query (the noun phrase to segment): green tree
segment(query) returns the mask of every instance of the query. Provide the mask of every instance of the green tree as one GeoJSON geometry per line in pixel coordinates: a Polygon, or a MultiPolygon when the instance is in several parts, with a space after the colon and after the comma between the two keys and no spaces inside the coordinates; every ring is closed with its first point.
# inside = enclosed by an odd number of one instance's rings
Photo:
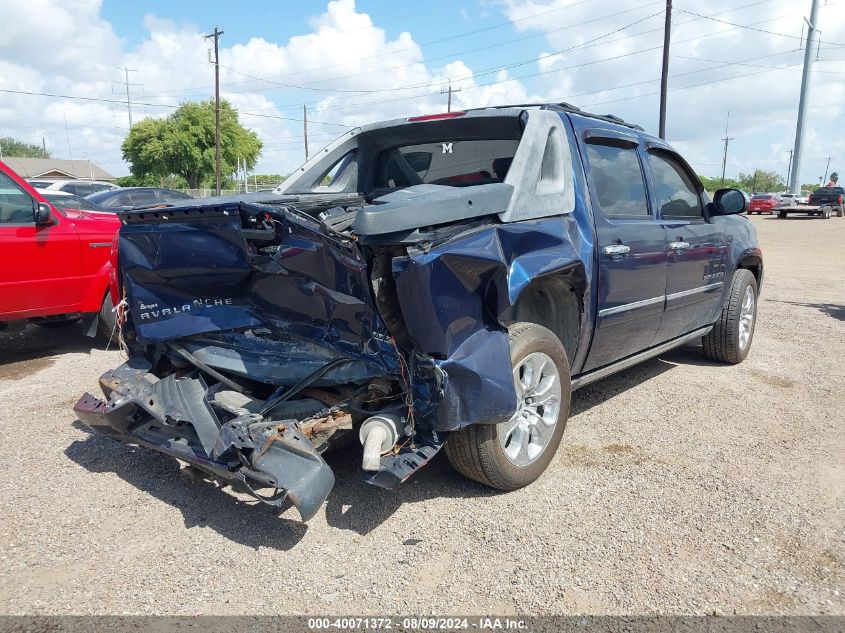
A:
{"type": "Polygon", "coordinates": [[[11,137],[2,137],[0,140],[0,147],[2,147],[2,154],[5,156],[16,157],[39,158],[51,158],[50,153],[43,148],[42,145],[34,144],[18,140],[11,137]]]}
{"type": "Polygon", "coordinates": [[[183,189],[188,188],[187,182],[180,176],[171,175],[167,176],[156,176],[152,174],[148,174],[143,177],[139,177],[132,174],[116,178],[115,181],[118,186],[125,187],[134,187],[138,186],[149,187],[162,187],[174,189],[183,189]]]}
{"type": "Polygon", "coordinates": [[[742,183],[734,179],[726,178],[723,183],[720,177],[711,178],[706,176],[699,175],[699,178],[704,186],[706,191],[713,193],[718,190],[724,188],[736,188],[743,189],[744,187],[742,183]]]}
{"type": "Polygon", "coordinates": [[[287,177],[279,174],[251,174],[249,177],[249,182],[261,185],[271,185],[275,186],[283,182],[287,177]]]}
{"type": "Polygon", "coordinates": [[[787,188],[783,180],[782,176],[775,172],[755,169],[753,173],[747,174],[741,172],[738,177],[739,181],[747,191],[766,192],[772,192],[783,191],[787,188]]]}
{"type": "Polygon", "coordinates": [[[830,180],[835,183],[838,184],[839,176],[838,172],[833,171],[830,175],[830,180]]]}
{"type": "MultiPolygon", "coordinates": [[[[190,188],[198,188],[215,177],[215,129],[214,100],[202,102],[186,102],[165,119],[146,119],[134,125],[122,146],[123,158],[130,162],[132,175],[142,179],[151,175],[159,178],[173,175],[183,177],[190,188]]],[[[260,154],[262,144],[255,133],[243,127],[239,122],[237,112],[227,101],[221,101],[220,121],[221,151],[221,174],[227,174],[235,171],[238,160],[245,161],[248,169],[253,168],[260,154]]]]}

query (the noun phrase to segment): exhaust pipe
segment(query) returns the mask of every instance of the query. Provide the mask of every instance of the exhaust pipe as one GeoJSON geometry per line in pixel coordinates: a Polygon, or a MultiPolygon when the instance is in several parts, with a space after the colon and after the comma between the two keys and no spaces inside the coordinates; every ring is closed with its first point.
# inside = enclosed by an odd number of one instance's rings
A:
{"type": "Polygon", "coordinates": [[[359,438],[364,448],[362,466],[363,471],[379,471],[381,456],[392,448],[399,439],[399,416],[392,414],[379,414],[368,418],[362,425],[359,432],[359,438]]]}

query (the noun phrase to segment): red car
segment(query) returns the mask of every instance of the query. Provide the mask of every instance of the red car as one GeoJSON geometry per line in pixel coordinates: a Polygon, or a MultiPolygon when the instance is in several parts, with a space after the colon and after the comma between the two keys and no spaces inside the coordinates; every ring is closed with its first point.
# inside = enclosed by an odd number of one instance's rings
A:
{"type": "Polygon", "coordinates": [[[748,211],[748,215],[755,213],[755,212],[759,214],[764,213],[773,214],[780,201],[779,195],[771,194],[755,194],[751,199],[748,211]]]}
{"type": "Polygon", "coordinates": [[[120,224],[116,215],[54,206],[7,166],[0,161],[0,248],[3,264],[0,268],[0,329],[9,322],[26,319],[43,326],[65,324],[86,316],[87,331],[93,334],[95,322],[100,335],[111,337],[115,320],[109,290],[112,242],[120,224]]]}

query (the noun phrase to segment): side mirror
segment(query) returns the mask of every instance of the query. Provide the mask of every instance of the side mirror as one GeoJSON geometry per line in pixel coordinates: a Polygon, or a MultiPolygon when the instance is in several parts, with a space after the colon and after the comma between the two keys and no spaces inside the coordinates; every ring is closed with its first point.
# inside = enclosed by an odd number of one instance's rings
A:
{"type": "Polygon", "coordinates": [[[749,201],[747,195],[738,189],[727,188],[718,190],[715,194],[714,199],[714,203],[719,215],[729,215],[743,213],[748,209],[749,201]]]}
{"type": "Polygon", "coordinates": [[[38,202],[34,211],[34,218],[36,226],[43,226],[52,224],[52,213],[50,205],[46,203],[38,202]]]}

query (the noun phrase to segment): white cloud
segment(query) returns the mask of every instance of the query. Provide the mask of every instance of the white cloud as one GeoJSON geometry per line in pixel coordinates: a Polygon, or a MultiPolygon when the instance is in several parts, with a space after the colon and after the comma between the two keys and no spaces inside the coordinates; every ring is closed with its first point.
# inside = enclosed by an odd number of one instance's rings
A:
{"type": "MultiPolygon", "coordinates": [[[[222,96],[239,107],[243,123],[257,132],[266,145],[258,169],[273,172],[288,172],[303,159],[301,130],[302,102],[308,103],[312,151],[349,127],[382,119],[442,111],[447,98],[440,92],[451,80],[454,109],[519,102],[565,100],[593,111],[611,112],[656,130],[663,20],[663,0],[644,3],[622,0],[610,6],[591,0],[481,0],[472,11],[500,12],[512,22],[513,33],[501,29],[474,41],[483,46],[503,40],[529,37],[513,56],[513,68],[500,69],[483,54],[445,57],[436,65],[428,63],[412,29],[390,37],[377,18],[357,10],[354,0],[334,0],[310,20],[311,31],[279,42],[259,37],[226,45],[228,34],[220,42],[222,96]]],[[[113,99],[117,104],[6,94],[0,102],[0,126],[5,134],[40,143],[42,136],[56,155],[67,156],[65,117],[74,158],[86,154],[116,173],[126,173],[118,150],[127,126],[122,66],[133,70],[133,117],[164,116],[183,100],[209,98],[213,91],[213,68],[208,62],[209,43],[199,26],[149,14],[144,18],[145,39],[130,46],[101,15],[100,0],[75,0],[72,10],[61,0],[0,3],[0,23],[8,26],[0,32],[0,88],[113,99]],[[32,37],[47,31],[51,38],[32,37]]],[[[800,71],[760,68],[802,62],[797,47],[803,9],[786,0],[771,0],[729,12],[736,0],[691,0],[681,8],[745,25],[767,20],[758,27],[796,37],[778,37],[699,18],[678,10],[674,21],[669,106],[669,137],[704,174],[719,171],[725,114],[731,110],[730,173],[758,166],[784,172],[794,133],[800,71]],[[750,73],[747,77],[686,89],[690,85],[750,73]],[[719,60],[746,60],[749,65],[719,64],[719,60]]],[[[813,79],[803,180],[808,181],[824,157],[843,150],[811,139],[831,139],[840,136],[845,85],[835,63],[821,62],[813,79]]],[[[832,9],[822,7],[823,40],[845,43],[845,26],[832,9]]],[[[842,59],[845,48],[822,45],[822,59],[842,59]]]]}
{"type": "MultiPolygon", "coordinates": [[[[678,8],[739,24],[757,24],[757,28],[794,37],[783,37],[739,28],[676,10],[673,21],[668,108],[667,135],[705,175],[720,172],[725,120],[730,109],[732,142],[729,155],[728,175],[758,167],[785,173],[794,138],[803,54],[798,48],[803,12],[810,8],[785,0],[739,4],[740,10],[734,0],[688,2],[678,8]],[[690,88],[685,87],[738,75],[749,76],[690,88]],[[749,65],[719,64],[718,61],[746,60],[749,65]],[[797,65],[793,69],[776,71],[766,66],[797,65]]],[[[503,0],[500,5],[518,31],[542,33],[552,52],[587,44],[578,50],[539,60],[539,70],[548,73],[537,78],[535,89],[549,97],[566,100],[591,111],[612,112],[656,132],[664,15],[647,17],[664,7],[664,2],[645,3],[628,0],[613,3],[613,8],[597,8],[596,2],[564,0],[503,0]]],[[[834,64],[819,63],[812,83],[802,175],[802,180],[809,183],[823,158],[838,151],[840,160],[845,159],[841,146],[817,145],[810,138],[835,138],[842,126],[845,85],[834,64]]],[[[823,41],[845,43],[845,24],[832,9],[821,8],[819,21],[824,24],[823,41]]],[[[842,58],[843,48],[823,45],[830,58],[842,58]]]]}

